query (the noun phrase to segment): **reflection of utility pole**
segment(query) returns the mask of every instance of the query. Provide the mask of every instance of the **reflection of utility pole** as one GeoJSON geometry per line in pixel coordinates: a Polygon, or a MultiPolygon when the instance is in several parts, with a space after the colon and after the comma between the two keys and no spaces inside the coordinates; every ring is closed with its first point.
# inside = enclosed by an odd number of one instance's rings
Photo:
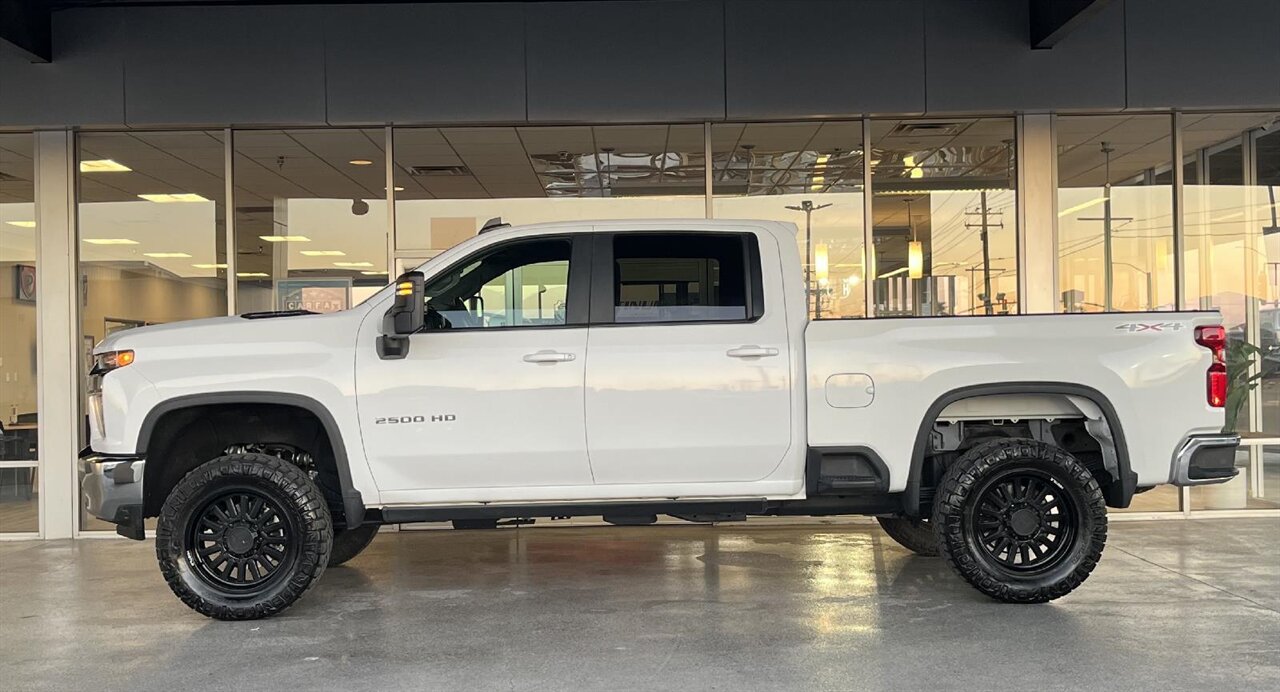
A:
{"type": "Polygon", "coordinates": [[[1120,261],[1113,264],[1129,267],[1145,275],[1146,279],[1147,304],[1147,308],[1150,312],[1155,310],[1154,295],[1154,287],[1153,272],[1145,270],[1131,263],[1120,261]]]}
{"type": "Polygon", "coordinates": [[[1113,222],[1118,221],[1128,222],[1133,221],[1133,217],[1113,217],[1112,211],[1111,187],[1109,169],[1110,155],[1116,150],[1106,142],[1101,142],[1101,150],[1105,157],[1104,171],[1105,181],[1103,190],[1104,194],[1104,217],[1077,217],[1078,221],[1103,221],[1104,277],[1104,310],[1108,312],[1113,311],[1113,285],[1114,281],[1112,265],[1113,250],[1112,246],[1113,232],[1113,222]]]}
{"type": "Polygon", "coordinates": [[[983,289],[983,300],[985,314],[989,315],[994,314],[991,289],[991,277],[989,232],[991,228],[1003,229],[1002,221],[991,224],[989,216],[1001,216],[1003,212],[991,212],[989,209],[986,191],[981,191],[980,196],[980,204],[977,210],[966,212],[966,216],[977,217],[981,219],[976,223],[965,222],[966,228],[979,228],[982,245],[983,289]]]}
{"type": "Polygon", "coordinates": [[[811,216],[813,212],[831,206],[831,203],[819,205],[814,205],[811,200],[805,199],[798,206],[786,205],[786,209],[804,212],[806,217],[805,238],[805,272],[806,294],[808,303],[807,307],[810,313],[816,317],[820,317],[820,297],[815,299],[814,294],[815,293],[812,281],[812,269],[814,262],[812,247],[811,224],[811,216]]]}

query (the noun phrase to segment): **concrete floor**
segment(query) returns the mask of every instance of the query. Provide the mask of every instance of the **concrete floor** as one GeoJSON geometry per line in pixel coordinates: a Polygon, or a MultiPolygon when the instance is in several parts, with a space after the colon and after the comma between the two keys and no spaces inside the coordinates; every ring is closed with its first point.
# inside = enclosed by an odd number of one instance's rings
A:
{"type": "Polygon", "coordinates": [[[401,532],[381,535],[364,555],[326,573],[318,587],[280,618],[246,623],[218,623],[191,612],[171,595],[155,568],[151,543],[100,540],[0,543],[0,666],[5,690],[366,689],[390,690],[923,689],[1247,690],[1280,688],[1280,519],[1115,522],[1102,565],[1079,591],[1049,606],[1011,606],[989,601],[955,577],[941,560],[909,555],[871,525],[668,526],[401,532]]]}

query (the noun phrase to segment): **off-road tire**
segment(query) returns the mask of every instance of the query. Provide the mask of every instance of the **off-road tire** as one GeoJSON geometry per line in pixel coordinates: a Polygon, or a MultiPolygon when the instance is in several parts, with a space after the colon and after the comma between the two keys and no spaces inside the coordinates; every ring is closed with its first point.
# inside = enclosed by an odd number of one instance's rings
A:
{"type": "Polygon", "coordinates": [[[900,545],[918,555],[930,557],[936,557],[939,553],[937,536],[930,522],[927,518],[914,518],[898,515],[877,517],[878,522],[887,535],[900,545]]]}
{"type": "Polygon", "coordinates": [[[1107,536],[1106,506],[1099,484],[1087,468],[1072,456],[1056,446],[1028,439],[1005,439],[983,443],[966,452],[947,469],[936,493],[932,521],[941,554],[959,575],[984,594],[1001,601],[1020,603],[1043,603],[1065,596],[1084,582],[1100,560],[1107,536]],[[1035,494],[1030,488],[1023,492],[1023,504],[1017,503],[1017,478],[1039,477],[1045,490],[1030,511],[1041,517],[1047,516],[1043,505],[1057,506],[1061,516],[1058,535],[1041,520],[1034,538],[1024,538],[1027,520],[1017,530],[1010,514],[999,520],[992,519],[991,505],[977,506],[988,498],[1008,496],[1012,507],[1027,508],[1027,497],[1035,494]],[[1061,547],[1049,547],[1042,570],[1034,572],[1039,555],[1023,562],[1031,565],[1026,573],[1018,573],[1016,566],[1001,566],[1015,550],[1011,547],[989,550],[978,531],[994,531],[1032,543],[1058,536],[1061,547]],[[1014,492],[999,493],[1010,480],[1013,484],[1014,492]]]}
{"type": "Polygon", "coordinates": [[[380,527],[378,524],[366,524],[356,528],[336,531],[333,536],[332,547],[328,562],[329,567],[341,565],[359,555],[363,550],[369,546],[376,536],[380,527]]]}
{"type": "MultiPolygon", "coordinates": [[[[163,577],[177,597],[198,613],[220,620],[246,620],[267,617],[285,610],[306,592],[322,574],[329,561],[332,541],[331,519],[323,494],[304,470],[276,457],[255,453],[241,453],[218,457],[192,470],[173,488],[164,503],[157,521],[156,555],[163,577]],[[201,542],[211,542],[213,534],[195,533],[206,529],[203,521],[215,507],[225,511],[222,501],[232,493],[261,498],[261,502],[271,508],[269,520],[281,535],[273,540],[259,538],[267,528],[245,528],[239,535],[250,535],[249,541],[279,542],[283,557],[262,581],[254,593],[239,592],[211,583],[209,562],[217,558],[202,558],[201,542]]],[[[254,513],[251,507],[231,513],[230,520],[240,520],[240,525],[257,526],[250,521],[254,513]]],[[[259,508],[257,517],[268,516],[267,510],[259,508]]],[[[224,529],[222,535],[230,534],[232,529],[224,529]]]]}

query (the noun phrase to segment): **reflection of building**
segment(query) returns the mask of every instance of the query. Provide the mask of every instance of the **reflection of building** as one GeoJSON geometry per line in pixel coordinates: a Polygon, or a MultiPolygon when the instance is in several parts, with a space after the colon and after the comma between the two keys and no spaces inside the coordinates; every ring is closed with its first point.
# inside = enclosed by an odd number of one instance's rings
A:
{"type": "MultiPolygon", "coordinates": [[[[282,308],[280,286],[341,284],[355,303],[385,284],[388,276],[456,245],[494,216],[516,223],[569,219],[673,217],[770,218],[804,224],[801,202],[830,206],[812,216],[812,283],[824,319],[1217,307],[1240,339],[1273,344],[1280,234],[1271,234],[1280,175],[1280,58],[1274,50],[1280,3],[1244,0],[1214,5],[1220,31],[1202,32],[1202,3],[1191,0],[1115,0],[1105,3],[1037,49],[1026,8],[1043,0],[952,2],[644,2],[309,5],[238,2],[191,8],[181,0],[152,8],[70,0],[53,4],[51,65],[0,47],[0,424],[43,445],[0,444],[0,531],[68,535],[79,528],[72,492],[79,382],[62,368],[90,340],[132,325],[282,308]],[[812,36],[813,26],[856,27],[852,39],[821,42],[821,50],[761,49],[760,36],[812,36]],[[38,302],[17,295],[19,267],[36,267],[38,302]],[[567,50],[564,36],[608,36],[589,51],[567,50]]],[[[1257,454],[1241,498],[1138,496],[1144,508],[1258,505],[1280,499],[1280,483],[1265,484],[1257,454]]],[[[1246,416],[1253,430],[1280,430],[1280,387],[1265,379],[1246,416]]],[[[537,310],[557,309],[549,294],[537,310]]]]}

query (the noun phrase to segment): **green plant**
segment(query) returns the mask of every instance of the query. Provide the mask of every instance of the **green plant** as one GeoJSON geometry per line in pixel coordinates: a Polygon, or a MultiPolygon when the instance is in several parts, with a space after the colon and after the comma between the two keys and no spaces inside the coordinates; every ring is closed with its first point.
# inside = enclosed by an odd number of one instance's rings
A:
{"type": "Polygon", "coordinates": [[[1260,385],[1265,372],[1261,367],[1257,373],[1250,375],[1249,371],[1256,359],[1260,360],[1263,351],[1258,347],[1244,340],[1234,340],[1228,342],[1225,355],[1228,381],[1227,388],[1227,398],[1225,404],[1225,417],[1224,432],[1235,432],[1240,411],[1250,392],[1260,385]]]}

